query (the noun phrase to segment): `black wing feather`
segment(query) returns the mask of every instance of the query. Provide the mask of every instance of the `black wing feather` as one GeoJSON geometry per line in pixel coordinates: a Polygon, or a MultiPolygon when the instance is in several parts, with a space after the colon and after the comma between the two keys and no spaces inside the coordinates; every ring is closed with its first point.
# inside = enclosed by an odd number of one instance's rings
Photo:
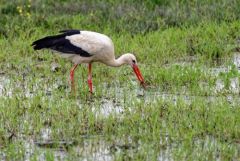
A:
{"type": "Polygon", "coordinates": [[[81,56],[85,57],[89,57],[92,55],[86,51],[82,50],[81,48],[74,45],[67,39],[66,40],[66,36],[72,36],[70,35],[80,34],[80,31],[78,30],[64,30],[59,32],[63,34],[61,34],[52,36],[48,36],[38,40],[32,43],[34,50],[38,50],[42,49],[47,48],[63,53],[70,54],[78,54],[81,56]]]}

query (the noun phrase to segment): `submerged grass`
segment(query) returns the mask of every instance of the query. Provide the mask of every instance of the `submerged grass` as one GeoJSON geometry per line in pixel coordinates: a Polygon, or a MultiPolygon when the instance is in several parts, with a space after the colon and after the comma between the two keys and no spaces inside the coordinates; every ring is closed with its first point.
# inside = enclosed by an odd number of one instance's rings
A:
{"type": "MultiPolygon", "coordinates": [[[[90,104],[79,107],[74,100],[62,99],[56,96],[50,99],[46,99],[41,96],[36,96],[31,99],[20,100],[16,98],[9,100],[1,100],[2,104],[8,109],[1,108],[1,129],[5,129],[2,133],[1,141],[3,146],[10,147],[8,157],[23,155],[19,158],[25,157],[23,152],[10,151],[11,147],[5,145],[7,145],[19,137],[23,139],[34,137],[38,142],[42,140],[41,135],[41,130],[48,127],[51,128],[50,138],[58,144],[57,140],[72,141],[77,143],[82,141],[82,136],[102,135],[110,141],[110,145],[119,144],[123,146],[133,145],[137,153],[131,154],[133,158],[140,156],[145,158],[148,157],[157,159],[159,152],[167,148],[172,147],[168,155],[175,159],[179,158],[186,159],[186,155],[191,158],[197,157],[193,153],[200,153],[199,159],[204,156],[207,160],[216,158],[220,158],[224,160],[233,158],[237,159],[239,137],[240,131],[239,117],[240,112],[239,108],[233,107],[226,101],[208,103],[202,99],[197,98],[190,105],[179,99],[175,104],[171,100],[159,99],[146,104],[144,99],[126,100],[122,105],[125,109],[119,114],[112,113],[108,117],[96,116],[96,109],[101,108],[97,98],[90,104]],[[155,155],[151,155],[149,147],[156,146],[153,150],[155,155]],[[146,154],[150,155],[142,156],[142,148],[146,150],[146,154]],[[121,141],[114,143],[116,139],[121,141]],[[225,150],[226,146],[231,149],[225,150]],[[217,152],[213,147],[218,148],[217,152]],[[205,146],[209,148],[205,150],[205,146]],[[139,149],[134,146],[139,146],[139,149]]],[[[123,153],[121,157],[127,157],[123,153]]],[[[75,147],[69,146],[70,149],[75,147]]],[[[111,155],[119,155],[114,153],[111,155]]]]}
{"type": "Polygon", "coordinates": [[[155,0],[143,2],[135,1],[116,1],[112,0],[98,1],[61,1],[57,3],[50,1],[4,1],[0,1],[0,117],[0,160],[76,160],[80,159],[101,160],[238,160],[240,156],[239,151],[240,147],[239,73],[239,59],[234,57],[239,54],[239,38],[240,32],[239,11],[239,2],[234,0],[228,1],[173,1],[155,0]],[[117,69],[109,68],[99,63],[93,64],[94,97],[89,96],[87,85],[87,69],[83,64],[76,72],[77,96],[71,96],[68,83],[69,70],[72,64],[47,51],[34,52],[30,45],[34,40],[67,28],[92,30],[107,34],[114,40],[117,58],[122,52],[132,52],[137,56],[141,70],[148,85],[147,91],[142,91],[136,82],[128,66],[117,69]],[[57,64],[57,70],[52,70],[52,64],[57,64]]]}

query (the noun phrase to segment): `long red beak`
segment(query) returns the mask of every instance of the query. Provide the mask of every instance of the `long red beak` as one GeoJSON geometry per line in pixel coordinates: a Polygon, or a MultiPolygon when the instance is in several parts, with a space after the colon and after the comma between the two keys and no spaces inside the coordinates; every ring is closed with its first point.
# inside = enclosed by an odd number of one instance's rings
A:
{"type": "Polygon", "coordinates": [[[140,82],[140,83],[146,90],[146,86],[142,75],[137,65],[135,64],[133,64],[132,67],[137,77],[140,82]]]}

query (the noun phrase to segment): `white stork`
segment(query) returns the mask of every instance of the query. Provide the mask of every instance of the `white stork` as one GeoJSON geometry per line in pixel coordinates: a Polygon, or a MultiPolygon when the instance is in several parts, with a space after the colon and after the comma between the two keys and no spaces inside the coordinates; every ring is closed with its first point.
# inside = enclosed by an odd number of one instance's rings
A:
{"type": "Polygon", "coordinates": [[[70,74],[71,86],[75,92],[74,81],[74,72],[78,65],[82,63],[89,63],[88,70],[88,83],[91,94],[93,90],[92,87],[92,75],[91,64],[94,62],[101,62],[109,66],[118,67],[124,64],[128,64],[131,66],[142,86],[145,88],[144,80],[140,71],[137,65],[136,57],[133,54],[129,53],[124,54],[117,59],[115,59],[114,50],[114,46],[112,40],[108,36],[98,33],[90,31],[68,30],[64,30],[59,32],[62,33],[57,35],[52,36],[48,36],[38,40],[37,40],[31,44],[35,50],[46,49],[50,49],[56,51],[62,55],[63,57],[67,58],[72,61],[74,65],[71,69],[70,74]]]}

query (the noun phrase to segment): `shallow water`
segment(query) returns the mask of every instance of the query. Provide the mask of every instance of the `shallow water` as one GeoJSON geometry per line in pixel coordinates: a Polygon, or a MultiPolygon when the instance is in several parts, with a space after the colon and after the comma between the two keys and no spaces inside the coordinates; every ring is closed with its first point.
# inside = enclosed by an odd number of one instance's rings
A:
{"type": "MultiPolygon", "coordinates": [[[[81,137],[83,139],[77,141],[77,143],[60,141],[40,141],[30,138],[26,139],[20,138],[17,140],[21,140],[23,147],[21,150],[24,151],[24,160],[28,161],[33,159],[33,157],[40,161],[46,160],[50,154],[55,160],[63,161],[62,160],[85,160],[108,161],[112,161],[117,159],[119,155],[126,155],[130,158],[134,158],[135,154],[144,152],[146,156],[150,158],[153,153],[157,154],[157,161],[169,161],[176,160],[173,157],[173,153],[179,150],[184,150],[184,147],[180,148],[182,145],[183,140],[177,140],[173,143],[169,142],[169,136],[163,136],[158,145],[164,145],[158,150],[153,147],[157,143],[151,142],[144,143],[139,141],[134,143],[131,138],[126,139],[116,138],[111,138],[99,135],[94,135],[90,136],[86,135],[81,137]],[[54,142],[57,146],[51,147],[51,144],[54,142]]],[[[192,152],[198,155],[199,152],[203,153],[209,151],[213,151],[213,160],[222,160],[219,154],[218,148],[222,143],[217,139],[212,136],[206,136],[202,138],[194,138],[191,142],[194,148],[192,152]]],[[[0,160],[6,160],[5,153],[0,151],[0,160]]],[[[232,158],[237,158],[237,154],[235,154],[232,158]]],[[[48,135],[47,133],[42,135],[48,135]]],[[[230,144],[228,148],[231,148],[230,144]]]]}
{"type": "MultiPolygon", "coordinates": [[[[64,88],[66,92],[70,93],[70,89],[67,83],[60,79],[56,79],[52,84],[46,82],[46,78],[42,78],[35,80],[33,84],[28,84],[32,82],[32,78],[25,75],[27,74],[23,74],[22,79],[13,80],[4,74],[0,74],[0,97],[10,97],[14,94],[26,95],[24,97],[33,97],[36,93],[36,91],[45,91],[46,96],[51,96],[52,91],[56,90],[60,88],[64,88]],[[14,91],[17,87],[19,89],[18,94],[14,91]]],[[[213,91],[217,94],[218,92],[222,92],[224,90],[229,90],[230,93],[236,94],[240,94],[239,87],[239,81],[237,77],[233,78],[230,78],[230,82],[229,89],[226,89],[225,85],[223,80],[218,78],[216,81],[216,85],[214,89],[207,89],[213,91]]],[[[129,90],[129,96],[135,96],[136,94],[140,97],[145,95],[145,93],[149,94],[152,93],[155,95],[153,92],[156,91],[156,95],[163,94],[168,92],[158,88],[154,86],[154,90],[148,89],[149,93],[146,92],[140,88],[138,83],[134,77],[131,78],[134,78],[130,81],[131,85],[137,90],[129,90]]],[[[122,100],[123,96],[126,91],[121,88],[119,82],[115,81],[111,86],[103,83],[103,90],[107,90],[107,94],[106,97],[108,97],[108,94],[114,91],[115,100],[116,99],[122,100]]],[[[221,73],[225,73],[229,72],[232,68],[232,66],[220,66],[217,67],[206,69],[203,68],[202,71],[217,77],[221,73]]],[[[235,53],[231,59],[232,63],[236,66],[240,73],[240,53],[235,53]]],[[[190,58],[190,60],[181,61],[176,64],[183,65],[183,66],[193,61],[196,61],[196,58],[190,58]]],[[[109,106],[113,103],[107,101],[103,99],[102,101],[103,107],[109,106]]],[[[184,93],[186,92],[180,91],[180,93],[175,96],[177,97],[184,93]]],[[[201,81],[199,86],[205,86],[205,84],[201,85],[201,81]]],[[[54,64],[54,67],[59,65],[54,64]]]]}
{"type": "MultiPolygon", "coordinates": [[[[210,96],[191,95],[184,91],[184,86],[182,91],[178,93],[170,93],[158,88],[151,88],[146,91],[139,87],[139,85],[135,78],[130,82],[134,88],[128,91],[127,97],[126,95],[126,89],[120,87],[120,83],[116,82],[110,88],[105,84],[102,85],[106,95],[102,97],[99,104],[94,107],[95,103],[93,100],[91,110],[95,113],[96,117],[108,117],[113,114],[116,117],[121,118],[121,114],[125,112],[124,101],[126,98],[130,100],[133,99],[137,101],[143,101],[146,103],[151,103],[160,100],[172,101],[175,105],[179,101],[184,101],[189,104],[197,99],[204,99],[210,102],[216,102],[225,100],[234,105],[240,105],[239,90],[239,78],[235,77],[230,79],[230,84],[228,89],[226,87],[222,79],[217,79],[215,85],[214,89],[210,89],[203,83],[205,82],[199,84],[200,88],[208,89],[214,91],[216,95],[210,96]],[[227,89],[229,94],[219,96],[216,94],[226,91],[227,89]]],[[[76,145],[74,140],[53,140],[51,137],[51,127],[43,127],[40,132],[39,137],[35,138],[15,138],[23,142],[24,146],[25,154],[24,160],[31,160],[34,154],[38,153],[37,160],[45,160],[49,152],[54,155],[55,160],[64,160],[71,157],[66,147],[69,145],[76,155],[82,160],[95,160],[100,161],[105,160],[110,161],[115,160],[117,153],[127,153],[131,156],[137,151],[141,150],[145,145],[140,143],[138,144],[127,144],[123,143],[123,140],[116,138],[115,142],[107,140],[104,136],[84,136],[76,145]],[[58,145],[58,148],[53,146],[58,145]]],[[[14,82],[9,78],[2,74],[0,77],[0,97],[12,97],[14,93],[14,88],[19,88],[23,91],[19,93],[25,95],[25,97],[31,98],[35,95],[35,91],[41,90],[45,91],[47,97],[53,97],[51,92],[59,88],[65,84],[62,80],[58,80],[50,86],[46,84],[42,86],[40,85],[46,83],[44,78],[38,80],[32,85],[30,90],[28,83],[31,78],[25,78],[24,81],[14,82]]],[[[159,161],[168,160],[173,160],[172,155],[172,150],[175,146],[169,145],[159,152],[158,159],[159,161]]],[[[196,144],[203,144],[203,148],[207,148],[209,146],[216,146],[220,143],[213,137],[206,137],[205,140],[199,139],[195,140],[196,144]]],[[[215,76],[219,75],[221,73],[226,73],[230,71],[232,67],[223,67],[211,68],[209,73],[215,76]]],[[[235,54],[233,58],[233,62],[240,71],[240,54],[235,54]]],[[[0,160],[5,160],[5,153],[0,151],[0,160]]],[[[84,106],[80,101],[76,101],[79,107],[84,106]]],[[[169,138],[166,137],[162,137],[165,141],[169,138]]],[[[217,156],[215,160],[221,160],[217,156]]],[[[69,89],[65,89],[66,92],[69,92],[69,89]]]]}
{"type": "Polygon", "coordinates": [[[11,81],[9,78],[4,75],[0,75],[0,97],[8,96],[6,97],[8,97],[12,95],[12,88],[10,83],[11,81]]]}

